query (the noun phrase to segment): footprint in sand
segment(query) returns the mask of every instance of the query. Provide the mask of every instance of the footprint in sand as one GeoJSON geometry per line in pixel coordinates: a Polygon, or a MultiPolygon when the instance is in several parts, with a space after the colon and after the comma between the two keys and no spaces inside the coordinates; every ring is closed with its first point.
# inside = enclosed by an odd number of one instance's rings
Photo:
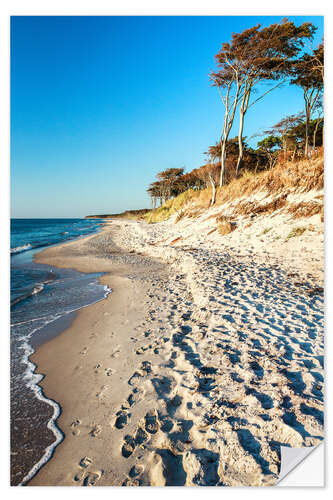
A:
{"type": "Polygon", "coordinates": [[[122,484],[122,486],[140,486],[142,483],[140,479],[141,478],[126,478],[122,484]]]}
{"type": "Polygon", "coordinates": [[[140,446],[141,445],[148,440],[148,435],[145,431],[145,430],[140,427],[138,427],[135,437],[135,440],[136,444],[140,446]]]}
{"type": "Polygon", "coordinates": [[[135,449],[136,444],[134,439],[132,436],[128,435],[127,434],[124,438],[124,443],[122,447],[122,455],[126,458],[127,458],[132,455],[132,454],[135,449]]]}
{"type": "Polygon", "coordinates": [[[90,458],[86,456],[82,458],[79,463],[79,466],[83,468],[88,468],[88,466],[92,464],[92,459],[90,459],[90,458]]]}
{"type": "Polygon", "coordinates": [[[74,481],[79,482],[83,480],[85,473],[85,471],[84,470],[80,470],[74,477],[74,481]]]}
{"type": "Polygon", "coordinates": [[[83,480],[87,471],[84,469],[86,469],[92,464],[92,460],[88,457],[86,456],[82,458],[79,463],[80,470],[78,471],[74,477],[74,481],[79,482],[83,480]]]}
{"type": "Polygon", "coordinates": [[[120,346],[116,346],[118,347],[112,352],[110,356],[111,358],[115,358],[119,357],[120,353],[120,346]]]}
{"type": "Polygon", "coordinates": [[[72,435],[79,435],[80,433],[79,424],[80,426],[81,422],[78,418],[71,423],[72,433],[72,435]]]}
{"type": "Polygon", "coordinates": [[[132,392],[128,397],[126,401],[122,404],[121,409],[123,410],[127,410],[143,399],[143,398],[145,391],[141,390],[136,387],[135,386],[132,392]]]}
{"type": "Polygon", "coordinates": [[[139,355],[143,354],[148,348],[142,347],[140,347],[140,348],[136,350],[136,354],[139,355]]]}
{"type": "Polygon", "coordinates": [[[143,361],[141,365],[140,369],[146,373],[147,374],[151,373],[152,371],[152,367],[151,362],[147,361],[143,361]]]}
{"type": "Polygon", "coordinates": [[[84,478],[83,482],[83,486],[94,486],[100,479],[103,474],[103,471],[96,471],[92,472],[89,472],[87,476],[84,478]]]}
{"type": "Polygon", "coordinates": [[[87,353],[88,349],[87,347],[84,347],[80,352],[81,355],[85,355],[87,353]]]}
{"type": "Polygon", "coordinates": [[[140,378],[146,376],[152,372],[152,366],[150,362],[148,361],[143,361],[141,364],[140,368],[132,375],[128,381],[128,384],[133,386],[136,381],[140,378]]]}
{"type": "Polygon", "coordinates": [[[123,457],[127,458],[132,455],[137,445],[138,446],[143,449],[143,443],[144,443],[149,439],[148,435],[145,431],[145,430],[140,427],[139,426],[136,432],[135,437],[128,435],[127,434],[124,438],[124,442],[122,448],[122,453],[123,457]]]}
{"type": "Polygon", "coordinates": [[[96,392],[96,397],[99,398],[101,398],[108,387],[109,386],[103,386],[99,389],[101,390],[97,393],[96,392]]]}
{"type": "Polygon", "coordinates": [[[142,482],[139,476],[143,473],[144,469],[145,468],[141,465],[135,465],[130,469],[129,473],[129,477],[127,477],[123,483],[123,486],[139,486],[143,483],[142,482]]]}
{"type": "Polygon", "coordinates": [[[110,376],[116,371],[110,368],[105,368],[105,374],[106,376],[110,376]]]}
{"type": "Polygon", "coordinates": [[[151,434],[155,434],[158,430],[159,429],[159,425],[157,420],[157,416],[155,410],[152,410],[147,413],[145,417],[145,430],[151,434]]]}
{"type": "Polygon", "coordinates": [[[122,429],[128,422],[129,416],[127,412],[122,410],[116,413],[117,418],[116,418],[114,426],[115,427],[118,429],[122,429]]]}
{"type": "Polygon", "coordinates": [[[102,426],[97,424],[92,424],[93,426],[89,434],[93,437],[97,437],[102,431],[102,426]]]}
{"type": "Polygon", "coordinates": [[[131,377],[128,381],[128,384],[132,386],[134,385],[134,383],[138,382],[138,379],[144,377],[145,373],[141,370],[137,370],[131,377]]]}

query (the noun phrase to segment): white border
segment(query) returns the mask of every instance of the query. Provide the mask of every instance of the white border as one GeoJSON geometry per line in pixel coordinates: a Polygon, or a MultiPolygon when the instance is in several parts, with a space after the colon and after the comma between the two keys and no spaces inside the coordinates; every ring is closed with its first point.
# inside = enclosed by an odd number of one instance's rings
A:
{"type": "MultiPolygon", "coordinates": [[[[57,2],[48,2],[38,0],[3,2],[0,8],[1,18],[0,32],[1,68],[1,145],[0,149],[1,159],[0,178],[1,194],[1,283],[1,311],[2,327],[0,331],[1,351],[1,422],[2,438],[0,472],[0,485],[3,495],[10,497],[24,496],[30,498],[55,498],[59,494],[63,497],[92,496],[96,497],[115,498],[121,497],[138,499],[145,498],[169,498],[169,496],[199,498],[205,495],[216,498],[229,497],[235,498],[240,497],[254,498],[281,495],[293,496],[299,492],[289,489],[269,488],[220,488],[171,488],[113,488],[108,487],[91,490],[83,488],[46,488],[9,488],[9,402],[8,345],[7,336],[9,320],[9,264],[8,250],[9,246],[9,128],[9,15],[225,15],[281,15],[285,16],[300,15],[325,15],[326,55],[326,89],[329,89],[330,71],[329,57],[330,47],[330,20],[329,9],[330,1],[284,0],[277,2],[239,0],[238,2],[214,1],[207,0],[198,2],[181,0],[171,0],[162,3],[151,0],[98,1],[88,2],[69,0],[57,0],[57,2]]],[[[332,495],[330,483],[325,489],[299,488],[302,499],[332,495]]],[[[331,178],[333,165],[328,165],[328,153],[326,159],[327,208],[326,219],[330,220],[331,178]]],[[[329,115],[329,94],[327,90],[326,95],[326,139],[330,138],[329,115]]],[[[329,239],[330,233],[326,226],[326,255],[333,254],[329,239]]],[[[327,458],[330,457],[329,426],[326,421],[327,458]]],[[[327,261],[327,291],[329,291],[330,268],[327,261]]],[[[327,326],[326,343],[326,358],[329,345],[329,326],[327,326]]],[[[332,469],[332,462],[329,458],[326,462],[326,471],[332,469]]],[[[328,368],[326,374],[326,387],[329,379],[328,368]]],[[[329,475],[326,482],[331,483],[329,475]]],[[[330,413],[326,410],[325,417],[330,413]]]]}

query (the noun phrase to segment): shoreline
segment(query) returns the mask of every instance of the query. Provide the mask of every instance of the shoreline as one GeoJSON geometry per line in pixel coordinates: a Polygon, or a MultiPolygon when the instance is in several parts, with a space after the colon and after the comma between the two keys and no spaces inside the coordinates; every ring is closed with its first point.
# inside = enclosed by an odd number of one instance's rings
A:
{"type": "MultiPolygon", "coordinates": [[[[100,233],[91,235],[72,242],[68,242],[44,250],[35,256],[35,260],[40,263],[47,263],[55,267],[70,268],[86,273],[103,272],[103,276],[99,277],[98,281],[102,284],[109,287],[112,291],[108,296],[94,304],[79,309],[68,327],[53,338],[39,345],[31,357],[32,361],[36,364],[36,372],[47,374],[40,383],[43,393],[51,395],[58,402],[61,409],[57,424],[65,439],[57,445],[51,458],[30,481],[27,485],[53,485],[53,463],[57,458],[59,446],[68,443],[67,449],[72,447],[71,436],[78,436],[80,432],[78,420],[69,423],[67,413],[71,413],[73,405],[72,396],[67,397],[58,384],[58,374],[59,367],[58,362],[52,364],[51,358],[59,352],[65,356],[66,351],[70,352],[73,343],[91,344],[91,336],[82,335],[84,329],[91,327],[95,324],[95,318],[112,315],[112,324],[116,323],[114,317],[123,304],[124,300],[137,301],[137,295],[134,291],[129,281],[123,274],[130,271],[127,265],[118,266],[107,261],[106,259],[92,261],[90,256],[87,260],[84,256],[68,255],[72,248],[79,247],[109,228],[110,224],[106,223],[100,233]],[[59,253],[64,250],[67,255],[59,257],[59,253]],[[51,472],[47,471],[49,463],[51,472]]],[[[108,380],[111,374],[107,373],[107,378],[102,372],[101,383],[101,391],[105,388],[102,383],[108,380]]],[[[127,314],[121,313],[118,321],[128,323],[127,314]]],[[[62,366],[68,362],[67,357],[60,362],[62,366]]],[[[67,457],[69,451],[65,449],[63,454],[67,457]]],[[[106,328],[102,324],[99,328],[106,328]]],[[[62,455],[58,461],[62,462],[62,455]]],[[[110,323],[108,317],[106,323],[110,323]]],[[[115,344],[111,340],[110,345],[115,344]]],[[[113,354],[117,357],[117,351],[113,354]]],[[[72,484],[73,478],[70,483],[62,484],[72,484]]],[[[116,250],[117,255],[120,250],[116,250]]],[[[84,355],[85,351],[80,351],[84,355]]],[[[97,374],[95,369],[95,379],[97,374]]]]}
{"type": "Polygon", "coordinates": [[[321,306],[320,295],[312,298],[310,284],[303,282],[301,289],[289,269],[281,269],[276,262],[235,255],[225,247],[218,251],[184,245],[180,240],[174,245],[176,231],[181,231],[181,225],[161,224],[156,226],[126,221],[114,221],[96,235],[39,253],[39,261],[87,272],[107,272],[99,280],[113,289],[105,300],[79,311],[70,328],[39,348],[32,358],[45,377],[41,384],[45,393],[59,402],[63,411],[57,423],[66,437],[56,449],[53,457],[27,485],[229,485],[274,485],[278,479],[279,463],[279,443],[297,447],[316,445],[322,440],[321,325],[318,314],[321,306]],[[304,324],[299,306],[308,312],[304,324]]]}
{"type": "MultiPolygon", "coordinates": [[[[13,342],[17,339],[22,358],[16,366],[21,366],[21,372],[20,376],[22,389],[26,388],[28,398],[22,402],[21,417],[17,413],[16,407],[12,407],[11,438],[12,447],[11,458],[11,475],[10,480],[12,485],[25,485],[51,457],[54,449],[63,439],[63,434],[57,426],[56,421],[61,411],[61,407],[54,398],[45,396],[39,383],[42,377],[36,369],[36,365],[32,361],[32,357],[39,345],[48,341],[69,327],[77,311],[85,307],[73,302],[73,307],[52,315],[43,320],[43,314],[35,319],[25,321],[13,320],[12,328],[19,328],[26,323],[31,325],[30,334],[28,329],[25,333],[15,330],[13,342]],[[17,456],[22,445],[22,438],[24,447],[27,451],[19,459],[17,456]],[[40,432],[34,435],[33,428],[40,425],[40,432]],[[22,416],[29,418],[25,425],[20,424],[24,420],[22,416]],[[30,421],[35,423],[30,426],[30,421]]],[[[99,286],[100,291],[100,299],[94,290],[90,297],[90,305],[99,300],[103,300],[109,292],[105,287],[99,286]]],[[[82,239],[78,237],[39,250],[39,252],[82,239]]],[[[98,225],[94,232],[82,237],[86,238],[101,233],[98,225]]],[[[33,254],[25,258],[28,263],[34,262],[35,249],[33,254]]],[[[15,396],[15,391],[19,385],[11,386],[11,397],[15,396]]],[[[11,369],[12,378],[19,380],[17,373],[11,369]]],[[[59,275],[68,277],[68,271],[62,271],[59,275]]],[[[42,268],[51,269],[50,266],[38,266],[42,268]]],[[[89,286],[87,292],[87,298],[89,299],[89,286]]]]}

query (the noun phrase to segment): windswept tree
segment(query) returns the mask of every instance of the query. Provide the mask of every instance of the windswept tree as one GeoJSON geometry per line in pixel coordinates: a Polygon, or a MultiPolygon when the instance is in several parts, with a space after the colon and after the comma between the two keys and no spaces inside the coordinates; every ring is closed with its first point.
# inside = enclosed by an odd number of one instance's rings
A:
{"type": "Polygon", "coordinates": [[[242,165],[244,152],[243,141],[244,120],[247,110],[275,88],[281,85],[284,77],[290,68],[291,61],[296,57],[304,45],[304,41],[312,38],[316,28],[310,23],[304,23],[298,27],[292,22],[284,18],[282,21],[261,29],[261,25],[259,24],[238,34],[233,34],[231,42],[223,44],[221,51],[216,56],[221,63],[227,59],[233,67],[238,68],[238,74],[240,90],[239,109],[239,131],[238,135],[239,149],[236,171],[237,177],[242,165]],[[254,90],[259,91],[259,84],[265,82],[270,84],[270,88],[257,95],[254,100],[250,100],[254,90]]]}
{"type": "Polygon", "coordinates": [[[170,168],[165,170],[158,173],[157,176],[161,184],[163,193],[163,200],[165,201],[171,198],[174,194],[174,190],[176,189],[176,185],[179,179],[184,173],[184,168],[170,168]]]}
{"type": "Polygon", "coordinates": [[[192,172],[188,172],[190,173],[185,173],[185,174],[178,178],[177,184],[178,192],[177,194],[179,194],[190,189],[198,189],[198,179],[194,176],[192,172]]]}
{"type": "MultiPolygon", "coordinates": [[[[237,107],[241,98],[242,85],[240,77],[241,75],[241,69],[238,65],[231,62],[228,57],[228,44],[223,44],[220,52],[215,56],[219,70],[216,72],[212,72],[209,76],[213,83],[218,89],[220,97],[225,108],[223,124],[219,143],[215,147],[215,151],[218,155],[220,159],[220,175],[219,184],[221,188],[225,181],[226,145],[233,125],[237,107]]],[[[218,158],[215,153],[214,158],[218,158]]]]}
{"type": "Polygon", "coordinates": [[[162,184],[158,181],[157,181],[150,184],[147,190],[147,192],[149,195],[151,199],[152,204],[152,208],[155,209],[156,207],[157,201],[158,199],[161,206],[163,198],[163,193],[162,184]]]}
{"type": "Polygon", "coordinates": [[[314,50],[309,54],[305,54],[300,58],[294,62],[291,70],[292,78],[291,83],[301,87],[303,91],[304,102],[305,106],[305,143],[304,152],[305,156],[308,156],[309,150],[309,126],[312,115],[317,103],[321,99],[324,83],[324,56],[323,43],[315,50],[314,50]]]}
{"type": "Polygon", "coordinates": [[[170,168],[158,173],[157,176],[158,180],[150,184],[147,191],[152,201],[152,206],[155,210],[158,199],[160,205],[169,199],[177,196],[188,189],[201,187],[201,185],[197,178],[192,172],[188,173],[184,173],[184,168],[170,168]]]}

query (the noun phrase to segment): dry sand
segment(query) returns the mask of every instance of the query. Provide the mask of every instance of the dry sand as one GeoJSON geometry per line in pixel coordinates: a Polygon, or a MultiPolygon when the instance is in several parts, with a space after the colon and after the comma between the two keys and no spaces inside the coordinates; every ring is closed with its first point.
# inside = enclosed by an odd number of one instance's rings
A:
{"type": "Polygon", "coordinates": [[[226,236],[219,236],[212,216],[219,211],[215,208],[194,222],[188,219],[151,225],[141,222],[112,221],[100,234],[46,250],[38,255],[38,262],[90,272],[104,271],[108,273],[100,279],[114,290],[105,300],[80,311],[70,328],[51,341],[41,346],[32,359],[46,376],[42,383],[45,393],[60,404],[63,411],[57,423],[66,436],[54,455],[29,484],[39,485],[274,485],[278,479],[281,444],[299,447],[316,445],[323,439],[323,306],[322,281],[323,259],[322,229],[318,215],[305,222],[310,228],[297,238],[286,238],[290,227],[282,216],[260,218],[226,236]],[[269,223],[271,229],[262,234],[269,223]]]}

